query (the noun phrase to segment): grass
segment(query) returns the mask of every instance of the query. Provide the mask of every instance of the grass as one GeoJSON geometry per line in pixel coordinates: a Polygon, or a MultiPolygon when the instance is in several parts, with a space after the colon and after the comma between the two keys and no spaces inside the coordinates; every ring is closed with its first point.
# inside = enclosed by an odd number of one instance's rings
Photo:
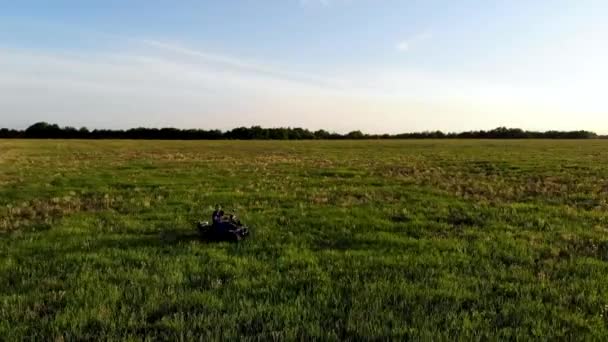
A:
{"type": "Polygon", "coordinates": [[[579,339],[606,340],[608,329],[608,141],[365,141],[235,142],[0,140],[0,340],[217,339],[291,340],[295,339],[350,340],[369,339],[579,339]],[[208,218],[216,202],[235,212],[254,229],[251,238],[241,243],[206,243],[196,238],[193,221],[208,218]]]}

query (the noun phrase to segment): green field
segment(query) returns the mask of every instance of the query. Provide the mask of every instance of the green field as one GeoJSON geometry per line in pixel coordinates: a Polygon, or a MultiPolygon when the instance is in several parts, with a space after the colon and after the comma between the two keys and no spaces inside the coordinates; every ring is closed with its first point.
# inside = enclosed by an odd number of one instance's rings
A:
{"type": "Polygon", "coordinates": [[[268,141],[64,141],[0,140],[0,340],[172,339],[320,339],[325,340],[407,338],[430,340],[517,338],[608,339],[608,141],[268,141]],[[216,202],[235,212],[254,229],[250,238],[240,243],[198,241],[193,221],[209,218],[216,202]]]}

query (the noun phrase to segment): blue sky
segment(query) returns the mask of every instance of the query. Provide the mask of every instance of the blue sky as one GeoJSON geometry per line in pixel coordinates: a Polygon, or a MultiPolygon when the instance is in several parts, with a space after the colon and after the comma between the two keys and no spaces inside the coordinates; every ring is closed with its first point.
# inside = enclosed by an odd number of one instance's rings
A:
{"type": "Polygon", "coordinates": [[[22,128],[33,122],[43,120],[63,125],[114,128],[138,126],[166,126],[228,129],[238,125],[297,126],[328,129],[343,132],[356,129],[372,132],[398,132],[440,129],[446,131],[488,129],[503,125],[531,129],[588,129],[603,133],[608,132],[608,106],[604,100],[608,77],[608,22],[608,2],[596,0],[478,1],[285,0],[213,1],[64,1],[23,1],[0,2],[0,126],[22,128]]]}

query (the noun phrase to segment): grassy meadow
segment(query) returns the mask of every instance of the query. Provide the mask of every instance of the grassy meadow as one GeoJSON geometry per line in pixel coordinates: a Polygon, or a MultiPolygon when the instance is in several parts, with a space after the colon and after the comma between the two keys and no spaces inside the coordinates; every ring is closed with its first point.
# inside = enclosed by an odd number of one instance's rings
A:
{"type": "Polygon", "coordinates": [[[329,340],[394,339],[448,340],[495,339],[608,339],[608,141],[289,141],[116,141],[0,140],[0,340],[156,340],[160,339],[207,340],[228,339],[277,340],[312,339],[329,340]],[[252,229],[251,237],[240,243],[199,241],[194,230],[194,221],[208,220],[216,202],[237,213],[252,229]]]}

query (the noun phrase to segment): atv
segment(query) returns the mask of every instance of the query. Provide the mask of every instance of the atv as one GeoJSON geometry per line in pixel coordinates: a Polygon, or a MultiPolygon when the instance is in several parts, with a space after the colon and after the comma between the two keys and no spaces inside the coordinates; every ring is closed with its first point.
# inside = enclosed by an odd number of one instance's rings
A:
{"type": "Polygon", "coordinates": [[[227,220],[219,223],[199,222],[198,221],[197,228],[200,235],[203,239],[214,241],[240,241],[249,235],[249,228],[243,225],[236,217],[231,214],[227,220]]]}

